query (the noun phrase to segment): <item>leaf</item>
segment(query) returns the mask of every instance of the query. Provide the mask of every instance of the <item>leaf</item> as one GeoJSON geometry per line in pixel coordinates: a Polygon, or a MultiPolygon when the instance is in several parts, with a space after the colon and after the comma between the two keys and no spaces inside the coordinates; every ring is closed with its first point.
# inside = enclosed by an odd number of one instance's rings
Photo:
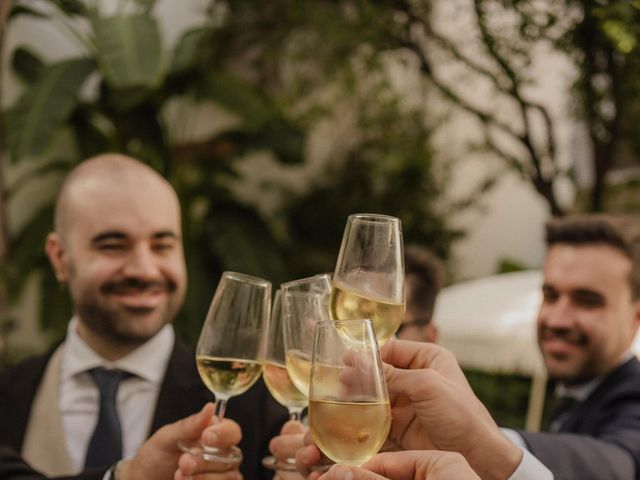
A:
{"type": "MultiPolygon", "coordinates": [[[[5,198],[9,199],[20,191],[21,188],[33,181],[35,181],[44,176],[54,173],[64,174],[64,173],[68,172],[73,165],[69,159],[55,158],[33,168],[27,172],[22,173],[17,179],[13,180],[9,186],[5,188],[5,198]]],[[[105,148],[101,151],[104,152],[105,148]]]]}
{"type": "Polygon", "coordinates": [[[17,299],[21,293],[29,277],[36,271],[46,269],[48,264],[44,249],[44,244],[47,234],[52,230],[53,206],[48,205],[35,214],[18,234],[11,239],[10,246],[10,253],[7,264],[7,270],[8,283],[11,289],[9,293],[12,299],[17,299]]]}
{"type": "Polygon", "coordinates": [[[84,3],[80,0],[51,0],[60,10],[68,15],[73,16],[73,15],[80,16],[86,16],[88,12],[87,8],[84,3]]]}
{"type": "Polygon", "coordinates": [[[27,83],[32,83],[36,81],[45,69],[44,64],[41,59],[28,49],[23,47],[19,47],[13,52],[12,61],[13,69],[20,78],[27,83]]]}
{"type": "Polygon", "coordinates": [[[21,5],[14,5],[11,10],[9,15],[9,19],[13,19],[17,17],[22,15],[31,16],[44,19],[49,18],[44,14],[37,10],[21,5]]]}
{"type": "Polygon", "coordinates": [[[201,91],[202,96],[212,99],[243,118],[243,124],[245,128],[255,131],[263,127],[273,116],[274,108],[265,97],[261,94],[252,86],[234,76],[218,72],[214,72],[208,76],[204,87],[201,91]]]}
{"type": "Polygon", "coordinates": [[[204,42],[211,39],[212,33],[211,28],[206,27],[202,27],[186,31],[178,41],[174,49],[171,63],[170,72],[173,74],[181,73],[196,67],[200,64],[199,60],[202,56],[202,47],[204,42]]]}
{"type": "Polygon", "coordinates": [[[287,277],[286,264],[275,239],[269,228],[256,211],[242,206],[236,203],[218,206],[205,221],[205,238],[210,238],[210,251],[215,253],[223,269],[243,272],[263,278],[267,278],[279,283],[287,277]]]}
{"type": "Polygon", "coordinates": [[[136,87],[143,87],[152,88],[158,84],[161,79],[162,67],[162,41],[157,23],[154,18],[145,14],[128,16],[92,17],[92,23],[94,28],[98,62],[107,83],[114,89],[130,89],[136,87]]]}
{"type": "Polygon", "coordinates": [[[22,94],[14,107],[7,113],[6,122],[7,141],[12,161],[16,162],[25,157],[35,156],[44,152],[48,146],[52,136],[67,118],[77,101],[78,93],[87,77],[94,70],[94,64],[91,60],[80,59],[61,62],[52,65],[44,70],[34,85],[22,94]]]}

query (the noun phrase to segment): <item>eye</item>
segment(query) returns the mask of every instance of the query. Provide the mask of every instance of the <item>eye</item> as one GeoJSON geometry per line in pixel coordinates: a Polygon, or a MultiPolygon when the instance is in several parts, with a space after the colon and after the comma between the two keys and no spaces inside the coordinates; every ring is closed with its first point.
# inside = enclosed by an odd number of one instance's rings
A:
{"type": "Polygon", "coordinates": [[[152,247],[153,251],[157,252],[158,253],[162,253],[172,251],[175,247],[175,241],[169,240],[165,240],[167,241],[161,241],[153,243],[152,247]]]}
{"type": "Polygon", "coordinates": [[[597,292],[590,291],[579,290],[573,293],[573,300],[575,304],[584,308],[599,308],[605,305],[605,300],[604,296],[597,292]]]}
{"type": "Polygon", "coordinates": [[[542,291],[543,295],[543,301],[546,303],[554,303],[558,298],[558,293],[555,289],[548,287],[543,287],[542,291]]]}
{"type": "Polygon", "coordinates": [[[124,250],[126,246],[125,242],[113,241],[108,241],[106,242],[101,242],[96,245],[96,248],[100,251],[111,252],[115,252],[124,250]]]}

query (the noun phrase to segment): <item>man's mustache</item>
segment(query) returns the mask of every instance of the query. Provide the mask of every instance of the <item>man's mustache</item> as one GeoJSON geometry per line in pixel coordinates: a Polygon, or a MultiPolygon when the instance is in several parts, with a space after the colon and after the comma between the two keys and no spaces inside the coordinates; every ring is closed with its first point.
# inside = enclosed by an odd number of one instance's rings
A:
{"type": "Polygon", "coordinates": [[[176,290],[177,286],[174,282],[167,280],[144,281],[136,278],[130,278],[119,281],[107,282],[102,285],[101,290],[104,293],[110,293],[126,291],[137,291],[141,292],[151,290],[160,290],[168,292],[172,292],[176,290]]]}
{"type": "Polygon", "coordinates": [[[555,340],[553,339],[561,340],[567,343],[580,346],[588,344],[588,338],[584,334],[577,330],[573,329],[559,328],[545,327],[543,326],[540,331],[540,338],[543,340],[555,340]]]}

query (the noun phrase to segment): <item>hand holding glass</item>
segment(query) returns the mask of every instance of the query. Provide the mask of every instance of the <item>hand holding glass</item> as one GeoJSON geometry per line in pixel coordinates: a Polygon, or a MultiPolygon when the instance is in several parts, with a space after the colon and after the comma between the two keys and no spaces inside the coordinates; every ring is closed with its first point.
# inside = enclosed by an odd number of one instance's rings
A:
{"type": "MultiPolygon", "coordinates": [[[[267,331],[271,294],[271,284],[266,280],[234,272],[224,272],[216,290],[202,329],[196,349],[196,360],[199,374],[207,387],[215,394],[216,400],[215,416],[223,418],[228,398],[244,393],[256,382],[261,372],[267,331]]],[[[239,463],[242,459],[242,452],[236,447],[223,450],[202,445],[190,446],[179,444],[182,449],[207,460],[229,463],[239,463]]]]}
{"type": "Polygon", "coordinates": [[[323,453],[335,462],[359,466],[371,458],[379,450],[386,440],[391,422],[391,410],[379,352],[371,321],[367,319],[317,323],[316,327],[312,359],[309,406],[309,425],[314,441],[323,453]]]}

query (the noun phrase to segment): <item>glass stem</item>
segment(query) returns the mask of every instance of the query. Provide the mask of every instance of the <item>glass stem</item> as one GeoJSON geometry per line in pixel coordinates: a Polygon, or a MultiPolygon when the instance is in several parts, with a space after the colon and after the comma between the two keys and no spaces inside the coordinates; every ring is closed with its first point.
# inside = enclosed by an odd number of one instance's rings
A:
{"type": "Polygon", "coordinates": [[[220,419],[224,418],[224,416],[226,408],[227,400],[222,398],[216,397],[215,406],[215,411],[214,415],[220,419]]]}
{"type": "Polygon", "coordinates": [[[292,421],[298,421],[300,422],[302,418],[302,413],[303,409],[301,408],[289,408],[289,420],[292,421]]]}

